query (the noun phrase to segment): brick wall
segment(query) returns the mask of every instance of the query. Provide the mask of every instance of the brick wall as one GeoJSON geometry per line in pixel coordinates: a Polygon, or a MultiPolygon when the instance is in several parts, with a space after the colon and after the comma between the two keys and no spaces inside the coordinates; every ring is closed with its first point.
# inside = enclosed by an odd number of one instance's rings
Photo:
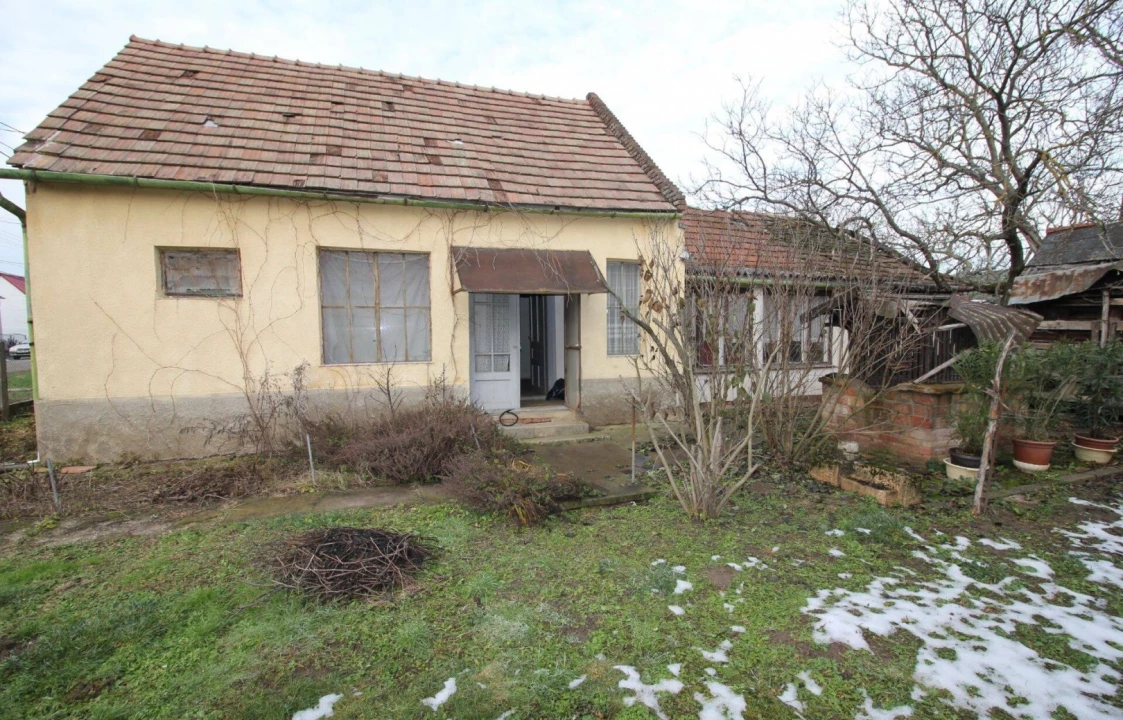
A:
{"type": "Polygon", "coordinates": [[[947,457],[947,449],[954,445],[950,416],[962,388],[962,384],[902,385],[878,395],[861,381],[843,377],[823,378],[823,402],[831,404],[829,426],[844,438],[857,441],[863,451],[881,450],[890,452],[903,462],[920,466],[933,459],[939,460],[947,457]]]}

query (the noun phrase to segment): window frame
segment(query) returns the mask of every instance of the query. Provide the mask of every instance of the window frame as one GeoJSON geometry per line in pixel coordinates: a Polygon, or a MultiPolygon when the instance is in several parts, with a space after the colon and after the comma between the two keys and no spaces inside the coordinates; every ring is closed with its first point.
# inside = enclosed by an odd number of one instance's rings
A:
{"type": "MultiPolygon", "coordinates": [[[[813,338],[814,319],[805,323],[799,339],[792,339],[788,349],[789,353],[786,361],[779,354],[774,362],[791,367],[826,368],[834,367],[833,348],[833,334],[831,325],[820,317],[819,340],[813,338]],[[809,348],[816,344],[820,344],[823,350],[821,359],[807,360],[809,348]],[[798,360],[791,359],[790,351],[797,341],[799,343],[800,355],[798,360]]],[[[766,305],[766,320],[771,326],[766,331],[767,337],[763,337],[762,348],[764,360],[772,353],[772,346],[778,341],[772,337],[775,325],[776,312],[774,308],[773,292],[765,291],[762,300],[766,305]]],[[[796,307],[796,316],[807,312],[816,304],[824,299],[831,297],[831,293],[816,293],[806,297],[806,307],[796,307]]]]}
{"type": "Polygon", "coordinates": [[[240,248],[158,246],[156,250],[160,291],[164,297],[180,299],[191,298],[219,300],[226,299],[237,299],[244,296],[244,286],[242,276],[240,248]],[[236,271],[233,275],[237,282],[237,288],[230,291],[212,292],[177,292],[170,289],[167,257],[173,254],[186,254],[221,256],[233,256],[236,266],[236,271]]]}
{"type": "Polygon", "coordinates": [[[642,270],[640,261],[636,259],[607,259],[605,269],[605,281],[611,291],[607,293],[606,304],[606,356],[611,357],[622,357],[626,358],[639,356],[642,350],[642,337],[640,327],[620,310],[625,307],[623,300],[611,285],[610,280],[612,274],[611,269],[613,265],[626,266],[634,268],[636,276],[636,304],[634,308],[628,308],[634,313],[638,314],[639,301],[642,296],[642,270]],[[612,345],[612,324],[614,317],[614,309],[616,314],[625,329],[629,326],[634,327],[635,341],[635,351],[613,352],[612,345]],[[615,302],[620,303],[614,308],[615,302]]]}
{"type": "MultiPolygon", "coordinates": [[[[716,350],[706,342],[706,335],[699,324],[704,320],[697,304],[697,294],[691,293],[689,299],[689,309],[693,332],[693,341],[695,370],[703,373],[721,372],[730,366],[727,356],[731,337],[727,330],[730,324],[728,320],[732,317],[728,301],[734,296],[730,293],[720,296],[726,307],[717,316],[721,325],[716,334],[717,345],[716,350]],[[702,361],[705,354],[709,355],[711,362],[707,363],[702,361]],[[704,334],[699,334],[702,329],[704,334]]],[[[756,328],[755,314],[757,299],[755,292],[751,289],[743,289],[737,294],[736,300],[743,304],[742,331],[739,336],[748,343],[742,350],[742,358],[732,363],[734,365],[753,365],[756,361],[756,346],[754,333],[756,328]]]]}
{"type": "Polygon", "coordinates": [[[332,247],[319,247],[317,253],[317,276],[319,308],[321,365],[334,367],[354,365],[359,366],[401,364],[427,364],[432,362],[433,353],[432,330],[432,266],[431,253],[414,251],[378,250],[332,247]],[[402,276],[402,305],[384,305],[381,300],[381,269],[380,256],[396,256],[424,257],[426,269],[426,305],[410,305],[405,286],[405,275],[402,276]],[[326,336],[325,309],[348,310],[349,359],[341,362],[328,360],[326,336]],[[325,284],[323,261],[326,254],[341,254],[347,257],[347,284],[342,293],[347,300],[347,305],[325,304],[325,284]],[[350,284],[351,254],[368,256],[373,270],[373,305],[352,305],[350,284]],[[373,310],[374,316],[375,360],[356,360],[354,348],[354,324],[352,312],[354,306],[373,310]],[[405,359],[385,358],[381,316],[383,309],[401,310],[403,318],[402,328],[405,359]],[[426,358],[412,359],[409,354],[410,336],[408,326],[410,310],[419,311],[424,309],[426,316],[426,358]]]}

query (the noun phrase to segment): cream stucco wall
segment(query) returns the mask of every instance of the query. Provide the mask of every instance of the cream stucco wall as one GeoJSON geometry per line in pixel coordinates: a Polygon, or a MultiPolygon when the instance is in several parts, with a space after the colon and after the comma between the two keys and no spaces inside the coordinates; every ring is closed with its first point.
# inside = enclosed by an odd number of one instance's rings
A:
{"type": "MultiPolygon", "coordinates": [[[[268,371],[281,377],[303,362],[310,364],[307,385],[313,391],[349,390],[370,387],[383,365],[332,366],[322,364],[317,257],[318,247],[430,253],[432,356],[430,363],[395,363],[394,376],[402,387],[422,387],[439,374],[465,390],[468,383],[468,293],[456,292],[449,247],[453,245],[589,250],[603,271],[608,259],[635,259],[653,235],[681,238],[677,221],[425,209],[385,205],[102,188],[81,185],[41,184],[28,188],[28,239],[40,403],[77,408],[83,402],[107,404],[109,412],[135,424],[136,407],[170,405],[173,426],[177,406],[196,398],[241,398],[248,379],[268,371]],[[158,247],[237,247],[241,256],[243,297],[235,299],[165,297],[160,289],[158,247]]],[[[630,359],[606,355],[606,295],[582,297],[582,377],[589,388],[635,375],[630,359]]],[[[150,421],[144,421],[147,435],[160,432],[150,421]]]]}

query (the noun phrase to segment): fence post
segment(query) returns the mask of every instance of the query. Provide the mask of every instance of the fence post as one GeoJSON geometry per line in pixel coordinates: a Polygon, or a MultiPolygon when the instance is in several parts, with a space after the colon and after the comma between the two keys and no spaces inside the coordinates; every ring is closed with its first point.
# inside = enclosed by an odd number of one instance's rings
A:
{"type": "Polygon", "coordinates": [[[10,407],[7,366],[8,352],[7,342],[0,336],[0,419],[6,422],[10,419],[10,407]]]}

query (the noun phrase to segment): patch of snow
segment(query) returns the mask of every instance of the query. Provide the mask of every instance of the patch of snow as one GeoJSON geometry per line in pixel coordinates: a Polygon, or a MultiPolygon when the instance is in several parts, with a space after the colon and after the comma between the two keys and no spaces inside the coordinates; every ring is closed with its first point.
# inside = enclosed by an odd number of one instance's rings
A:
{"type": "Polygon", "coordinates": [[[1051,567],[1044,561],[1034,556],[1027,558],[1013,559],[1014,564],[1029,569],[1028,574],[1041,579],[1048,580],[1052,579],[1054,573],[1051,567]]]}
{"type": "Polygon", "coordinates": [[[667,665],[667,669],[673,676],[678,677],[681,671],[682,665],[681,663],[677,663],[673,664],[667,665]]]}
{"type": "Polygon", "coordinates": [[[746,567],[753,568],[766,569],[769,567],[764,562],[755,557],[749,557],[744,564],[746,567]]]}
{"type": "Polygon", "coordinates": [[[636,694],[623,698],[623,704],[628,707],[634,706],[638,702],[649,708],[662,720],[667,720],[667,716],[661,710],[658,699],[658,694],[663,693],[678,694],[684,687],[682,682],[676,679],[666,679],[650,685],[643,683],[637,670],[630,666],[619,665],[614,667],[626,675],[625,679],[619,681],[618,686],[623,689],[631,690],[636,694]]]}
{"type": "Polygon", "coordinates": [[[922,689],[919,685],[914,685],[910,694],[910,697],[914,702],[918,702],[927,696],[927,692],[922,689]]]}
{"type": "Polygon", "coordinates": [[[729,603],[723,603],[723,605],[724,609],[728,611],[727,612],[731,614],[734,612],[735,606],[729,603]]]}
{"type": "Polygon", "coordinates": [[[717,672],[715,668],[709,667],[708,667],[704,669],[704,672],[711,677],[716,676],[717,672]]]}
{"type": "Polygon", "coordinates": [[[884,710],[875,708],[871,699],[863,687],[861,691],[864,698],[864,705],[860,712],[855,716],[855,720],[896,720],[900,718],[912,716],[913,710],[911,707],[906,705],[884,710]]]}
{"type": "Polygon", "coordinates": [[[827,552],[833,557],[844,557],[846,553],[836,548],[832,548],[827,552]]]}
{"type": "Polygon", "coordinates": [[[1123,506],[1114,507],[1070,497],[1069,502],[1079,505],[1095,507],[1113,512],[1119,516],[1114,522],[1094,521],[1085,521],[1078,524],[1075,531],[1057,530],[1064,535],[1079,549],[1071,552],[1089,571],[1088,581],[1119,587],[1123,587],[1123,571],[1114,563],[1114,558],[1123,558],[1123,506]],[[1092,557],[1090,553],[1097,553],[1112,557],[1096,559],[1092,557]]]}
{"type": "Polygon", "coordinates": [[[1123,570],[1107,559],[1093,560],[1086,557],[1079,557],[1080,562],[1092,573],[1087,578],[1087,580],[1093,582],[1112,585],[1116,587],[1123,588],[1123,570]]]}
{"type": "Polygon", "coordinates": [[[595,659],[602,662],[606,660],[606,657],[604,653],[598,653],[595,655],[595,659]]]}
{"type": "Polygon", "coordinates": [[[805,563],[805,561],[801,559],[795,559],[791,561],[791,565],[794,567],[798,567],[805,563]]]}
{"type": "Polygon", "coordinates": [[[736,571],[742,571],[744,567],[740,564],[732,562],[728,562],[727,565],[736,571]]]}
{"type": "Polygon", "coordinates": [[[693,586],[691,582],[683,580],[677,580],[675,588],[673,592],[675,594],[682,594],[685,592],[693,589],[693,586]]]}
{"type": "Polygon", "coordinates": [[[674,615],[679,616],[684,615],[685,611],[681,606],[673,605],[668,605],[668,608],[674,615]]]}
{"type": "Polygon", "coordinates": [[[925,539],[914,531],[911,527],[905,525],[904,529],[905,533],[911,537],[919,542],[924,543],[928,543],[925,539]]]}
{"type": "Polygon", "coordinates": [[[987,538],[983,538],[976,541],[978,544],[986,546],[996,550],[1018,550],[1022,549],[1019,543],[1006,538],[1000,538],[998,542],[987,538]]]}
{"type": "Polygon", "coordinates": [[[720,560],[722,556],[718,555],[712,555],[711,557],[711,561],[716,562],[720,560]]]}
{"type": "Polygon", "coordinates": [[[515,713],[515,709],[511,709],[506,711],[496,718],[496,720],[506,720],[511,717],[515,713]]]}
{"type": "Polygon", "coordinates": [[[574,689],[580,686],[587,679],[587,675],[583,675],[571,681],[568,685],[568,689],[574,689]]]}
{"type": "Polygon", "coordinates": [[[713,662],[728,663],[728,652],[732,647],[732,642],[729,640],[723,640],[716,649],[712,651],[708,651],[697,648],[706,660],[713,662]]]}
{"type": "Polygon", "coordinates": [[[318,703],[315,707],[299,711],[294,714],[292,720],[321,720],[319,719],[333,716],[335,703],[342,699],[343,694],[329,694],[320,698],[318,703]]]}
{"type": "Polygon", "coordinates": [[[444,682],[443,688],[432,697],[423,699],[421,703],[435,711],[451,697],[457,690],[456,678],[450,678],[444,682]]]}
{"type": "Polygon", "coordinates": [[[798,713],[802,713],[805,708],[805,704],[798,699],[798,689],[794,683],[788,683],[783,693],[777,698],[782,702],[792,708],[798,713]]]}
{"type": "Polygon", "coordinates": [[[871,530],[867,528],[858,527],[853,529],[858,532],[863,534],[868,535],[872,534],[872,530],[871,530]]]}
{"type": "MultiPolygon", "coordinates": [[[[842,642],[856,649],[869,649],[863,631],[884,637],[901,630],[920,639],[913,679],[921,685],[947,692],[949,705],[986,717],[996,708],[1018,718],[1048,719],[1063,707],[1073,716],[1097,720],[1118,717],[1118,709],[1104,699],[1117,695],[1123,675],[1110,666],[1123,660],[1123,620],[1100,611],[1098,600],[1046,580],[1042,561],[1034,560],[1027,565],[1039,571],[1040,590],[1022,586],[1010,577],[991,585],[965,575],[959,563],[917,551],[913,555],[931,565],[937,576],[929,582],[900,575],[874,578],[863,591],[823,590],[808,600],[803,612],[815,618],[814,637],[818,643],[842,642]],[[1033,626],[1050,635],[1064,636],[1070,648],[1086,653],[1099,661],[1084,672],[1044,656],[1013,638],[1019,625],[1033,626]]],[[[878,711],[869,702],[860,717],[883,719],[908,716],[908,706],[878,711]]]]}
{"type": "Polygon", "coordinates": [[[833,529],[825,532],[825,534],[829,536],[840,537],[845,535],[845,531],[838,529],[833,529]]]}
{"type": "Polygon", "coordinates": [[[487,687],[487,685],[483,683],[479,682],[477,682],[478,687],[482,689],[486,689],[487,687]]]}
{"type": "Polygon", "coordinates": [[[842,573],[838,573],[839,578],[844,580],[849,579],[853,577],[852,573],[844,572],[842,573]]]}
{"type": "Polygon", "coordinates": [[[778,552],[780,548],[780,546],[774,546],[771,548],[771,552],[774,553],[778,552]]]}
{"type": "Polygon", "coordinates": [[[666,563],[666,559],[660,558],[650,562],[651,566],[657,566],[666,563]]]}
{"type": "Polygon", "coordinates": [[[822,692],[822,687],[810,676],[809,672],[803,671],[796,676],[803,682],[805,688],[815,696],[821,696],[822,692]]]}
{"type": "Polygon", "coordinates": [[[745,699],[727,686],[717,681],[707,681],[706,686],[711,696],[707,698],[700,693],[694,693],[694,699],[703,706],[699,714],[699,720],[743,720],[743,713],[747,708],[745,699]]]}
{"type": "Polygon", "coordinates": [[[682,565],[677,565],[672,567],[672,571],[677,574],[684,574],[686,571],[686,567],[682,565]]]}
{"type": "Polygon", "coordinates": [[[747,632],[746,627],[739,625],[731,625],[731,631],[735,633],[743,633],[747,632]]]}
{"type": "Polygon", "coordinates": [[[968,538],[961,536],[956,536],[954,545],[945,544],[940,546],[944,549],[950,550],[963,551],[970,548],[971,543],[968,538]]]}

